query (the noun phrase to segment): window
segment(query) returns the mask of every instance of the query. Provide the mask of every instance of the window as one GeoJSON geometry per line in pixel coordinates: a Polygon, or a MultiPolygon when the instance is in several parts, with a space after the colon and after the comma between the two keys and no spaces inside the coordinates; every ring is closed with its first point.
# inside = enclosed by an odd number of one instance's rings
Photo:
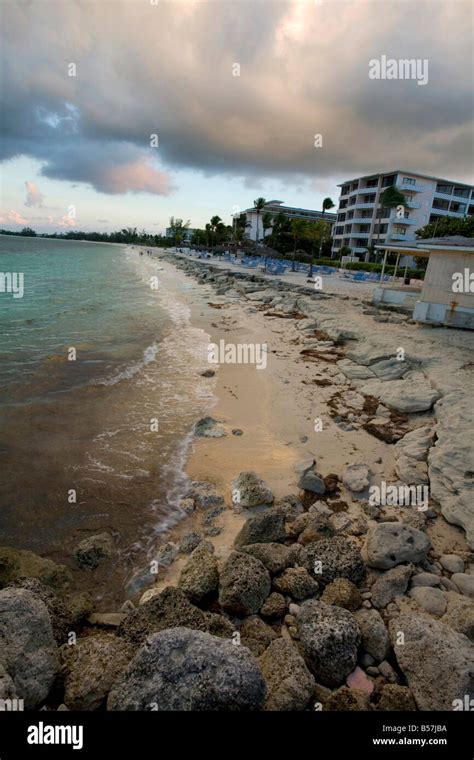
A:
{"type": "Polygon", "coordinates": [[[365,203],[372,203],[373,201],[373,197],[370,195],[364,195],[363,198],[362,202],[365,203]]]}
{"type": "Polygon", "coordinates": [[[434,198],[432,203],[432,207],[435,208],[439,209],[448,210],[449,208],[449,201],[441,199],[435,198],[434,198]]]}
{"type": "Polygon", "coordinates": [[[344,226],[342,225],[335,227],[334,235],[342,235],[344,231],[344,226]]]}
{"type": "Polygon", "coordinates": [[[360,182],[354,182],[351,187],[351,191],[354,191],[358,189],[359,183],[360,182]]]}
{"type": "Polygon", "coordinates": [[[453,190],[453,186],[451,185],[439,182],[436,187],[436,192],[444,194],[451,195],[453,190]]]}
{"type": "Polygon", "coordinates": [[[451,201],[450,206],[450,211],[451,211],[455,213],[460,213],[464,214],[466,209],[466,204],[457,202],[455,201],[451,201]]]}
{"type": "Polygon", "coordinates": [[[341,243],[341,241],[339,240],[334,240],[333,244],[333,248],[336,248],[340,247],[341,243]]]}
{"type": "Polygon", "coordinates": [[[396,177],[395,175],[391,175],[382,179],[382,186],[383,188],[387,187],[392,186],[395,184],[396,177]]]}
{"type": "Polygon", "coordinates": [[[366,184],[366,187],[369,188],[377,187],[378,183],[378,179],[371,179],[373,180],[368,180],[366,184]]]}
{"type": "Polygon", "coordinates": [[[345,213],[340,213],[339,215],[338,213],[337,220],[338,222],[345,221],[346,215],[345,213]]]}
{"type": "Polygon", "coordinates": [[[468,198],[469,198],[470,192],[470,188],[458,186],[456,186],[455,185],[453,194],[459,197],[468,198]]]}
{"type": "Polygon", "coordinates": [[[350,191],[350,186],[348,185],[341,187],[341,195],[347,195],[350,191]]]}
{"type": "Polygon", "coordinates": [[[470,205],[468,209],[468,215],[474,215],[474,205],[470,205]]]}
{"type": "Polygon", "coordinates": [[[412,178],[410,178],[404,177],[402,183],[404,185],[414,185],[416,184],[416,180],[412,178]]]}
{"type": "Polygon", "coordinates": [[[429,218],[429,223],[433,223],[437,221],[439,219],[444,218],[440,215],[436,214],[431,214],[429,218]]]}
{"type": "Polygon", "coordinates": [[[394,230],[395,234],[400,235],[405,235],[406,233],[406,229],[402,227],[395,227],[394,230]]]}
{"type": "Polygon", "coordinates": [[[378,235],[380,234],[384,234],[387,232],[388,226],[387,224],[380,224],[382,225],[377,225],[374,229],[374,234],[378,235]]]}
{"type": "Polygon", "coordinates": [[[358,239],[355,244],[355,247],[359,247],[364,248],[368,246],[368,238],[360,238],[362,239],[358,239]]]}
{"type": "Polygon", "coordinates": [[[347,219],[350,220],[348,219],[353,219],[354,215],[354,211],[349,211],[347,214],[347,219]]]}
{"type": "Polygon", "coordinates": [[[364,232],[369,232],[370,230],[370,225],[368,224],[361,224],[359,225],[359,229],[358,231],[363,233],[364,232]]]}
{"type": "Polygon", "coordinates": [[[348,224],[350,225],[346,225],[344,229],[345,234],[349,234],[351,232],[352,226],[352,225],[348,224]]]}

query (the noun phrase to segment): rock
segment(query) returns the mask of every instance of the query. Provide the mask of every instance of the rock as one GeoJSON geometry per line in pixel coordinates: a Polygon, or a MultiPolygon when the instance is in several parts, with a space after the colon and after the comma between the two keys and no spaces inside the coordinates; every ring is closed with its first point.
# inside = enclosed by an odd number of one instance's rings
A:
{"type": "Polygon", "coordinates": [[[344,484],[350,491],[357,492],[361,492],[367,489],[369,486],[370,468],[364,464],[351,464],[346,467],[342,476],[342,480],[344,484]]]}
{"type": "Polygon", "coordinates": [[[326,586],[320,600],[327,604],[341,607],[353,611],[357,610],[362,605],[362,598],[359,591],[355,585],[345,578],[337,578],[326,586]]]}
{"type": "Polygon", "coordinates": [[[178,555],[179,551],[179,546],[172,542],[167,542],[159,548],[154,558],[154,562],[157,568],[162,567],[169,567],[174,561],[178,555]]]}
{"type": "Polygon", "coordinates": [[[16,694],[15,685],[12,679],[8,673],[0,661],[0,700],[17,699],[19,698],[17,692],[16,694]]]}
{"type": "Polygon", "coordinates": [[[178,588],[182,589],[194,604],[204,603],[217,590],[219,583],[219,577],[217,560],[214,554],[214,546],[208,541],[202,541],[191,554],[189,559],[182,571],[178,583],[178,588]]]}
{"type": "Polygon", "coordinates": [[[358,548],[353,542],[341,536],[323,539],[306,546],[307,560],[307,567],[313,572],[320,585],[324,586],[330,583],[336,578],[341,577],[346,578],[356,585],[360,583],[365,577],[365,566],[358,548]]]}
{"type": "Polygon", "coordinates": [[[256,710],[260,708],[265,697],[266,688],[257,662],[252,654],[244,647],[235,645],[204,632],[182,628],[176,628],[151,635],[113,687],[107,702],[107,710],[212,711],[256,710]]]}
{"type": "Polygon", "coordinates": [[[240,638],[241,644],[251,650],[255,656],[260,656],[277,636],[276,632],[258,616],[254,615],[245,619],[240,629],[240,638]]]}
{"type": "Polygon", "coordinates": [[[199,544],[202,540],[202,534],[193,531],[184,535],[181,540],[179,544],[179,549],[180,553],[186,554],[190,554],[199,544]]]}
{"type": "Polygon", "coordinates": [[[244,617],[258,612],[269,593],[271,588],[271,578],[265,566],[257,559],[248,554],[234,551],[229,555],[222,568],[219,586],[219,602],[223,610],[230,614],[244,617]]]}
{"type": "Polygon", "coordinates": [[[301,460],[294,465],[293,469],[295,473],[301,476],[306,472],[312,469],[315,464],[315,459],[313,457],[301,460]]]}
{"type": "Polygon", "coordinates": [[[272,575],[281,572],[290,566],[293,562],[295,557],[295,553],[291,547],[276,543],[255,543],[239,547],[239,550],[249,554],[262,562],[262,563],[272,575]]]}
{"type": "Polygon", "coordinates": [[[413,697],[410,691],[407,687],[396,684],[386,684],[381,687],[379,700],[376,708],[381,711],[416,711],[416,706],[413,697]]]}
{"type": "Polygon", "coordinates": [[[365,711],[369,709],[369,696],[363,691],[343,686],[329,696],[324,705],[324,711],[365,711]]]}
{"type": "Polygon", "coordinates": [[[439,586],[440,582],[440,577],[432,573],[426,572],[422,572],[412,576],[411,583],[412,587],[432,587],[439,586]]]}
{"type": "Polygon", "coordinates": [[[318,583],[313,579],[305,568],[301,567],[291,568],[286,570],[279,576],[274,578],[273,583],[274,588],[279,592],[286,595],[290,595],[293,599],[302,600],[317,594],[319,589],[318,583]]]}
{"type": "Polygon", "coordinates": [[[457,593],[447,593],[447,611],[443,617],[442,622],[448,625],[456,631],[463,634],[472,641],[474,641],[474,603],[467,597],[461,596],[457,593]]]}
{"type": "Polygon", "coordinates": [[[435,430],[437,438],[435,445],[430,449],[428,459],[431,497],[441,506],[441,511],[446,520],[462,527],[466,533],[466,538],[471,549],[474,549],[474,511],[472,507],[472,464],[473,458],[472,435],[472,398],[463,390],[459,389],[446,395],[436,403],[435,412],[437,423],[435,430]]]}
{"type": "Polygon", "coordinates": [[[225,502],[224,497],[218,493],[214,484],[206,482],[193,481],[189,490],[185,495],[186,500],[191,499],[194,505],[194,509],[201,510],[206,510],[212,507],[224,506],[225,502]]]}
{"type": "Polygon", "coordinates": [[[359,610],[354,614],[360,629],[362,638],[362,648],[372,657],[374,662],[381,662],[387,657],[390,649],[389,637],[382,618],[380,614],[377,610],[373,609],[363,609],[359,610]]]}
{"type": "Polygon", "coordinates": [[[440,398],[440,394],[436,389],[432,388],[428,380],[422,374],[415,377],[411,377],[401,380],[394,380],[388,383],[378,380],[367,384],[362,387],[361,391],[364,395],[373,396],[379,400],[382,404],[402,414],[412,414],[418,412],[428,411],[433,405],[436,400],[440,398]]]}
{"type": "Polygon", "coordinates": [[[387,660],[383,660],[378,666],[379,673],[391,683],[395,683],[399,680],[397,674],[391,665],[387,660]]]}
{"type": "Polygon", "coordinates": [[[65,687],[64,699],[65,703],[70,710],[97,710],[102,706],[112,686],[133,656],[134,652],[133,647],[122,639],[114,635],[105,633],[99,635],[78,639],[75,645],[65,645],[60,649],[61,671],[65,687]]]}
{"type": "Polygon", "coordinates": [[[226,433],[224,427],[216,420],[210,416],[206,416],[197,422],[194,427],[194,435],[197,437],[216,438],[225,437],[226,433]]]}
{"type": "Polygon", "coordinates": [[[464,563],[462,559],[458,556],[454,554],[445,554],[440,556],[439,560],[444,569],[451,573],[464,573],[464,563]]]}
{"type": "Polygon", "coordinates": [[[417,563],[425,558],[431,546],[431,541],[425,533],[402,523],[394,522],[390,523],[379,523],[369,529],[366,542],[367,562],[369,566],[382,569],[389,569],[404,562],[412,562],[417,563]]]}
{"type": "Polygon", "coordinates": [[[36,709],[46,699],[54,682],[59,664],[56,644],[47,608],[44,602],[31,591],[21,588],[7,588],[0,591],[0,663],[13,681],[16,693],[24,701],[25,709],[36,709]]]}
{"type": "Polygon", "coordinates": [[[35,578],[19,578],[12,583],[12,587],[25,589],[31,592],[44,603],[48,611],[54,638],[58,645],[65,643],[73,625],[73,619],[70,611],[54,591],[50,587],[45,585],[35,578]]]}
{"type": "Polygon", "coordinates": [[[285,519],[283,511],[277,508],[273,508],[248,519],[245,523],[236,537],[234,543],[235,547],[239,547],[251,544],[272,543],[282,541],[286,538],[285,519]]]}
{"type": "Polygon", "coordinates": [[[99,564],[110,557],[113,551],[113,542],[111,536],[107,533],[103,532],[89,537],[81,541],[76,548],[74,552],[74,556],[80,567],[84,569],[93,570],[97,568],[99,564]]]}
{"type": "Polygon", "coordinates": [[[443,710],[452,711],[456,699],[462,700],[466,694],[470,694],[474,687],[474,676],[473,667],[474,647],[465,636],[454,631],[443,623],[429,618],[422,614],[406,613],[389,623],[389,629],[391,638],[398,664],[406,679],[416,702],[418,709],[428,711],[443,710]]]}
{"type": "Polygon", "coordinates": [[[235,428],[231,431],[234,436],[238,436],[239,437],[243,435],[243,431],[241,429],[235,428]]]}
{"type": "Polygon", "coordinates": [[[345,359],[337,362],[338,369],[349,379],[363,380],[375,377],[374,373],[367,367],[359,365],[349,360],[345,359]]]}
{"type": "Polygon", "coordinates": [[[441,589],[425,587],[414,587],[409,592],[409,596],[414,599],[421,608],[430,614],[440,618],[446,612],[447,602],[445,594],[441,589]]]}
{"type": "Polygon", "coordinates": [[[283,595],[272,591],[265,601],[259,613],[265,618],[269,620],[277,620],[283,618],[286,612],[287,605],[283,595]]]}
{"type": "Polygon", "coordinates": [[[410,578],[413,572],[413,565],[401,565],[384,573],[377,579],[372,587],[372,602],[373,606],[379,609],[385,608],[392,600],[398,596],[403,596],[407,589],[410,578]]]}
{"type": "Polygon", "coordinates": [[[390,357],[390,358],[371,364],[371,370],[378,378],[384,381],[388,381],[395,380],[400,378],[409,371],[410,366],[407,362],[399,360],[395,357],[390,357]]]}
{"type": "Polygon", "coordinates": [[[90,625],[108,628],[118,628],[119,626],[126,617],[128,613],[124,612],[122,613],[92,613],[87,619],[87,621],[90,625]]]}
{"type": "Polygon", "coordinates": [[[300,711],[305,710],[311,698],[315,684],[314,679],[297,650],[293,644],[281,638],[276,638],[268,647],[259,660],[260,667],[267,687],[267,694],[263,706],[263,710],[270,711],[300,711]]]}
{"type": "Polygon", "coordinates": [[[226,637],[232,636],[233,627],[223,616],[204,612],[190,603],[187,597],[182,590],[171,587],[167,587],[149,601],[141,605],[132,612],[123,620],[118,629],[117,634],[136,646],[140,646],[148,635],[170,628],[183,627],[214,633],[226,637]]]}
{"type": "Polygon", "coordinates": [[[306,663],[318,682],[331,687],[341,685],[356,665],[358,648],[361,640],[361,634],[357,622],[351,613],[339,607],[334,607],[312,599],[302,604],[296,618],[296,624],[304,658],[306,663]]]}
{"type": "Polygon", "coordinates": [[[20,550],[9,547],[0,547],[0,588],[7,586],[20,577],[35,578],[55,590],[60,591],[66,590],[72,580],[72,575],[66,566],[41,557],[27,550],[20,550]]]}
{"type": "Polygon", "coordinates": [[[274,500],[273,494],[267,484],[252,471],[243,471],[232,482],[232,503],[244,507],[252,508],[261,505],[271,505],[274,500]]]}
{"type": "Polygon", "coordinates": [[[474,598],[474,575],[469,575],[465,573],[454,573],[451,577],[451,582],[455,584],[460,593],[471,598],[474,598]]]}
{"type": "Polygon", "coordinates": [[[374,690],[374,682],[369,679],[364,671],[357,665],[356,668],[347,676],[346,683],[349,688],[364,692],[369,696],[371,695],[374,690]]]}
{"type": "Polygon", "coordinates": [[[68,607],[70,611],[73,625],[78,625],[93,612],[94,604],[92,597],[88,592],[81,592],[74,595],[68,602],[68,607]]]}
{"type": "Polygon", "coordinates": [[[313,463],[305,469],[300,471],[300,476],[298,482],[298,487],[303,490],[320,495],[324,494],[326,491],[326,486],[323,478],[314,471],[314,459],[313,463]]]}

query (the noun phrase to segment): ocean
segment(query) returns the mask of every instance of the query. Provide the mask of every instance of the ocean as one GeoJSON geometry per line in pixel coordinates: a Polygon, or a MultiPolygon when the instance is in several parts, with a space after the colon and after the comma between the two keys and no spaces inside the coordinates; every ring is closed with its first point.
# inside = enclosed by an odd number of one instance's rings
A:
{"type": "Polygon", "coordinates": [[[150,562],[166,530],[183,516],[177,505],[188,484],[184,468],[194,422],[208,410],[213,401],[213,382],[200,376],[207,367],[208,334],[192,325],[186,294],[193,285],[171,265],[127,247],[83,242],[0,236],[0,273],[23,274],[23,297],[17,298],[4,287],[0,299],[0,544],[30,550],[71,567],[78,590],[89,590],[103,607],[124,598],[124,587],[135,572],[150,562]],[[73,558],[74,547],[84,538],[104,530],[113,536],[117,551],[113,562],[105,563],[94,572],[79,570],[73,558]]]}

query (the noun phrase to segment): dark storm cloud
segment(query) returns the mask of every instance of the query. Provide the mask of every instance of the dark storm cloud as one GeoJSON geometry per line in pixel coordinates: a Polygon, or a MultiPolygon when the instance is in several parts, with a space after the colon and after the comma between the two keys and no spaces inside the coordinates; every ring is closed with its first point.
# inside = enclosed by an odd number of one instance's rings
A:
{"type": "Polygon", "coordinates": [[[470,3],[449,3],[309,2],[165,2],[153,5],[137,0],[125,2],[17,2],[5,6],[3,159],[25,154],[42,160],[44,176],[88,184],[107,194],[140,191],[167,195],[173,188],[167,172],[177,168],[193,168],[208,173],[227,173],[257,179],[271,175],[288,178],[345,175],[394,168],[411,168],[441,175],[469,178],[466,154],[472,150],[470,49],[472,29],[470,3]],[[414,81],[379,81],[368,79],[369,59],[381,57],[428,59],[430,79],[425,87],[414,81]],[[323,136],[323,148],[314,148],[314,134],[323,136]],[[158,134],[159,148],[150,148],[150,135],[158,134]],[[68,76],[70,63],[76,66],[76,77],[68,76]],[[240,76],[233,76],[234,64],[240,64],[240,76]]]}

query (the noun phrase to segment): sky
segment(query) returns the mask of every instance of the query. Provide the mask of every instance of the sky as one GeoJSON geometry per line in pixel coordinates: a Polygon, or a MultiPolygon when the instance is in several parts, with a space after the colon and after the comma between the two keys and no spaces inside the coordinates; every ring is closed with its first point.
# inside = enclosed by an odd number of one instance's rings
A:
{"type": "Polygon", "coordinates": [[[200,228],[216,213],[229,225],[233,213],[252,205],[255,198],[278,199],[290,205],[319,210],[326,195],[337,201],[341,181],[373,172],[406,169],[454,180],[472,182],[473,4],[462,0],[283,0],[1,0],[2,74],[0,226],[17,231],[27,225],[42,233],[72,229],[108,231],[131,226],[156,234],[164,231],[172,214],[200,228]],[[426,67],[426,77],[396,78],[373,78],[369,72],[382,57],[396,60],[413,59],[426,67]]]}

